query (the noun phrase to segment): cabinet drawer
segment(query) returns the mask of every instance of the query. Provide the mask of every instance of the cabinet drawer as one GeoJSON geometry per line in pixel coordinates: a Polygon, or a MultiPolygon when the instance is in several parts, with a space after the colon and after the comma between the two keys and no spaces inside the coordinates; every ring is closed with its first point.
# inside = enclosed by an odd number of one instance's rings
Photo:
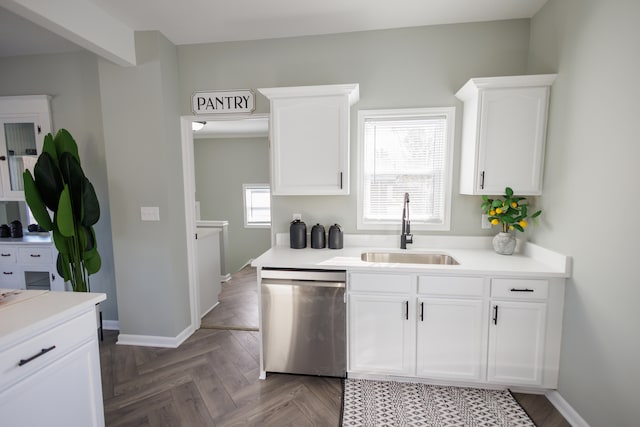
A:
{"type": "Polygon", "coordinates": [[[0,288],[20,289],[24,289],[24,282],[23,273],[22,269],[18,268],[15,266],[4,265],[6,266],[0,266],[0,288]]]}
{"type": "Polygon", "coordinates": [[[53,263],[52,256],[52,251],[50,247],[27,247],[25,248],[20,248],[18,258],[18,262],[22,264],[39,265],[50,265],[53,263]]]}
{"type": "Polygon", "coordinates": [[[418,294],[440,295],[461,296],[484,296],[484,278],[474,277],[455,277],[433,276],[420,276],[418,280],[418,294]]]}
{"type": "Polygon", "coordinates": [[[93,336],[97,339],[96,316],[95,311],[92,310],[42,333],[0,353],[0,391],[56,360],[93,336]]]}
{"type": "Polygon", "coordinates": [[[349,290],[353,292],[365,291],[367,292],[392,293],[410,293],[415,283],[415,276],[410,275],[377,274],[357,273],[349,274],[349,290]]]}
{"type": "Polygon", "coordinates": [[[501,298],[526,299],[546,299],[548,296],[548,281],[541,279],[492,279],[491,284],[491,296],[501,298]]]}
{"type": "Polygon", "coordinates": [[[16,262],[16,250],[14,247],[4,246],[0,246],[0,264],[15,264],[16,262]]]}

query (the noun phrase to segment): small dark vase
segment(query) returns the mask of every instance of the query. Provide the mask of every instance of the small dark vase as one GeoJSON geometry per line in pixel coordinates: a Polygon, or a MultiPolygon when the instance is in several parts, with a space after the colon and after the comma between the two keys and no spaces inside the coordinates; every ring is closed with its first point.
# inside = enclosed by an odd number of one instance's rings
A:
{"type": "Polygon", "coordinates": [[[290,247],[294,249],[299,249],[306,248],[307,243],[307,239],[306,224],[299,220],[295,220],[290,223],[290,247]]]}
{"type": "Polygon", "coordinates": [[[317,224],[312,227],[311,234],[311,247],[315,249],[321,249],[326,247],[326,237],[325,230],[324,226],[320,224],[317,224]]]}

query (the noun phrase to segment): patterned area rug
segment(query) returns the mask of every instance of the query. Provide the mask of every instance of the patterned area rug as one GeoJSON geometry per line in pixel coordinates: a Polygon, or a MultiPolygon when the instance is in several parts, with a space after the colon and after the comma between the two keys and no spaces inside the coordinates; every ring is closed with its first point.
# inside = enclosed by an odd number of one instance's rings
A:
{"type": "Polygon", "coordinates": [[[343,406],[342,426],[393,426],[402,427],[425,426],[434,427],[489,426],[493,427],[500,426],[536,426],[508,390],[490,390],[471,388],[436,386],[423,384],[345,379],[343,406]]]}

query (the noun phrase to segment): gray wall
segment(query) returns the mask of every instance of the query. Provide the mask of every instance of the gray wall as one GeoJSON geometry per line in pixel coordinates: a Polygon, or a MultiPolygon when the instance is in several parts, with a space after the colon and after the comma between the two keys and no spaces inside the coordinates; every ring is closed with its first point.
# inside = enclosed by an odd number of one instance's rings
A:
{"type": "Polygon", "coordinates": [[[136,33],[136,47],[138,63],[137,67],[121,67],[103,60],[99,61],[99,71],[109,184],[121,334],[130,334],[174,337],[186,328],[190,322],[189,313],[183,182],[177,89],[178,76],[176,48],[158,32],[136,33]],[[142,206],[159,206],[160,222],[141,221],[140,210],[142,206]]]}
{"type": "Polygon", "coordinates": [[[638,196],[640,146],[638,139],[640,52],[638,42],[640,38],[640,2],[625,0],[595,1],[573,0],[550,0],[532,21],[529,71],[533,73],[558,72],[558,77],[552,89],[545,169],[545,184],[539,204],[546,208],[539,228],[534,231],[532,240],[546,247],[575,257],[573,275],[567,285],[559,385],[559,392],[591,426],[637,426],[640,419],[637,387],[640,382],[640,311],[638,307],[640,296],[637,261],[640,226],[635,214],[640,207],[638,196]]]}
{"type": "Polygon", "coordinates": [[[269,184],[269,147],[267,138],[235,138],[231,139],[194,139],[195,174],[196,182],[196,200],[200,201],[202,220],[229,220],[228,233],[229,238],[227,260],[227,271],[233,274],[251,259],[255,258],[271,247],[270,229],[244,227],[243,184],[269,184]]]}
{"type": "Polygon", "coordinates": [[[35,55],[6,58],[0,58],[0,96],[16,95],[47,94],[53,97],[51,101],[52,122],[54,131],[63,128],[69,130],[78,144],[83,169],[95,188],[101,207],[101,218],[95,227],[99,250],[102,260],[102,268],[98,273],[90,277],[92,291],[107,293],[107,300],[101,304],[104,320],[118,320],[109,201],[102,116],[98,78],[98,61],[95,55],[87,52],[72,53],[45,55],[35,55]]]}
{"type": "MultiPolygon", "coordinates": [[[[300,212],[308,226],[318,222],[325,224],[339,222],[347,233],[356,233],[356,175],[357,109],[368,109],[449,106],[458,106],[453,188],[458,188],[461,104],[453,95],[470,77],[522,74],[526,71],[529,37],[529,19],[485,23],[424,27],[405,29],[257,41],[178,46],[180,74],[180,106],[183,114],[190,114],[190,97],[195,90],[251,88],[346,83],[360,83],[360,101],[352,108],[351,159],[351,196],[274,197],[272,203],[273,232],[287,232],[292,213],[300,212]]],[[[452,208],[452,234],[492,234],[496,231],[481,229],[480,197],[459,196],[454,190],[452,208]]],[[[268,112],[268,100],[257,94],[257,112],[268,112]]],[[[301,161],[314,161],[310,158],[301,161]]]]}

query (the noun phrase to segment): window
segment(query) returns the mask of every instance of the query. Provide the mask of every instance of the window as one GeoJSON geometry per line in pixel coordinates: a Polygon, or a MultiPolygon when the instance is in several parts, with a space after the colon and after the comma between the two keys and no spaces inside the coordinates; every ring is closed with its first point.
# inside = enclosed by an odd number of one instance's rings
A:
{"type": "Polygon", "coordinates": [[[245,228],[266,228],[270,227],[270,188],[268,184],[243,184],[245,228]]]}
{"type": "Polygon", "coordinates": [[[410,219],[413,230],[448,230],[450,226],[450,208],[453,140],[455,117],[455,107],[437,108],[359,111],[359,166],[358,229],[400,229],[404,194],[410,193],[410,219]]]}

